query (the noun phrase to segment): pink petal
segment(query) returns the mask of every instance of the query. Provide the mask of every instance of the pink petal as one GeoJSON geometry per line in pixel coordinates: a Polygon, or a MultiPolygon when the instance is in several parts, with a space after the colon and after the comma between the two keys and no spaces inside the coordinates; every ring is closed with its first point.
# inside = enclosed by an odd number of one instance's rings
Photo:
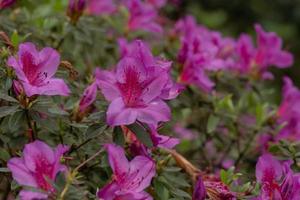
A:
{"type": "Polygon", "coordinates": [[[27,167],[30,171],[34,172],[36,168],[36,162],[37,162],[42,158],[47,160],[48,162],[53,164],[55,161],[54,153],[53,151],[48,145],[41,141],[35,140],[37,141],[31,142],[33,143],[26,144],[23,153],[24,157],[24,161],[27,167]]]}
{"type": "Polygon", "coordinates": [[[114,182],[110,183],[97,191],[97,196],[99,199],[110,200],[114,200],[116,196],[115,192],[116,193],[119,189],[120,190],[119,186],[114,182]]]}
{"type": "Polygon", "coordinates": [[[19,80],[26,82],[28,82],[28,80],[26,76],[23,71],[22,66],[20,66],[20,65],[16,59],[17,58],[15,58],[11,56],[11,58],[10,56],[7,62],[7,65],[13,68],[14,69],[17,76],[19,80]]]}
{"type": "Polygon", "coordinates": [[[151,183],[152,178],[155,176],[156,170],[155,163],[147,157],[143,156],[136,156],[130,163],[129,171],[130,173],[127,177],[126,183],[127,181],[131,187],[127,189],[131,190],[129,191],[140,192],[144,190],[144,189],[148,187],[151,183]]]}
{"type": "Polygon", "coordinates": [[[118,98],[114,100],[113,100],[109,106],[107,112],[107,122],[108,124],[113,126],[122,125],[126,125],[134,123],[136,120],[138,115],[136,109],[132,108],[126,108],[122,99],[123,98],[118,98]]]}
{"type": "Polygon", "coordinates": [[[123,148],[114,144],[106,144],[105,147],[108,153],[108,157],[110,165],[117,180],[120,179],[124,178],[124,174],[125,175],[128,173],[129,169],[129,163],[125,155],[125,152],[123,148]]]}
{"type": "Polygon", "coordinates": [[[35,179],[32,174],[27,168],[22,158],[13,158],[9,160],[7,165],[9,169],[12,173],[14,180],[16,180],[20,185],[24,185],[28,186],[37,187],[37,184],[35,179]]]}
{"type": "Polygon", "coordinates": [[[68,146],[64,145],[60,145],[62,144],[58,145],[54,151],[54,155],[55,163],[53,173],[53,177],[55,177],[56,176],[58,172],[64,172],[68,170],[66,166],[62,164],[61,163],[61,158],[63,157],[64,153],[66,153],[70,148],[68,146]]]}
{"type": "Polygon", "coordinates": [[[40,71],[44,73],[47,73],[47,77],[50,78],[55,74],[57,70],[60,63],[60,56],[58,52],[52,48],[46,47],[47,48],[43,48],[39,53],[40,71]]]}
{"type": "Polygon", "coordinates": [[[70,91],[63,79],[53,78],[46,83],[46,84],[42,86],[35,86],[28,83],[23,83],[24,88],[26,95],[30,97],[31,96],[36,94],[41,95],[48,95],[52,96],[56,95],[67,96],[69,95],[70,91]]]}
{"type": "Polygon", "coordinates": [[[275,159],[272,155],[268,154],[263,154],[265,155],[260,156],[256,165],[256,177],[257,181],[261,183],[266,182],[272,182],[281,178],[282,174],[282,167],[279,161],[275,159]]]}
{"type": "Polygon", "coordinates": [[[167,72],[162,72],[161,75],[156,78],[144,89],[142,94],[141,95],[142,98],[145,103],[147,103],[158,97],[162,92],[168,80],[168,74],[165,73],[167,72]]]}
{"type": "Polygon", "coordinates": [[[19,195],[21,199],[22,200],[28,200],[43,199],[47,199],[48,195],[40,192],[36,192],[27,190],[21,190],[19,194],[19,195]]]}
{"type": "Polygon", "coordinates": [[[95,73],[96,81],[98,86],[101,90],[102,93],[106,99],[106,100],[111,101],[112,101],[120,96],[120,92],[118,88],[116,83],[117,83],[114,73],[113,73],[109,71],[97,69],[95,73]]]}
{"type": "Polygon", "coordinates": [[[138,114],[137,115],[137,119],[142,122],[150,124],[157,124],[158,122],[162,122],[169,121],[171,117],[170,109],[166,103],[161,100],[157,100],[150,102],[146,108],[143,108],[137,109],[138,114]]]}
{"type": "Polygon", "coordinates": [[[81,112],[82,112],[96,100],[97,94],[97,83],[95,82],[93,83],[85,89],[82,95],[81,99],[79,103],[79,108],[81,112]]]}

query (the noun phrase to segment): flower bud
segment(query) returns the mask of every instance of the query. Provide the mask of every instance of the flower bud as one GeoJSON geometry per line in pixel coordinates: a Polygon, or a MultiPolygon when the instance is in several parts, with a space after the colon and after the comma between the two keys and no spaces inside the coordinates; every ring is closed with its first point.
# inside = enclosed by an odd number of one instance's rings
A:
{"type": "Polygon", "coordinates": [[[71,20],[71,22],[75,24],[78,20],[82,14],[86,6],[86,0],[69,0],[68,8],[67,12],[67,16],[69,16],[71,20]]]}

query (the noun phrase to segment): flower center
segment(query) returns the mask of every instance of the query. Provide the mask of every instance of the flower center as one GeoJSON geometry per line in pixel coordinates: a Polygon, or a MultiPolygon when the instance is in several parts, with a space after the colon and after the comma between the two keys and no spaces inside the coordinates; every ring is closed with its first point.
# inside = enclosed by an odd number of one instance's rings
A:
{"type": "Polygon", "coordinates": [[[40,70],[40,66],[44,63],[38,63],[40,64],[35,63],[35,61],[33,57],[30,53],[26,52],[21,55],[21,59],[24,73],[28,80],[30,84],[40,86],[45,84],[45,81],[48,76],[49,75],[45,72],[41,72],[40,70]]]}
{"type": "Polygon", "coordinates": [[[52,185],[49,182],[49,180],[53,180],[53,174],[54,166],[43,156],[41,155],[37,158],[36,163],[36,169],[35,176],[37,183],[39,187],[46,191],[52,191],[53,189],[52,185]]]}
{"type": "Polygon", "coordinates": [[[126,106],[131,107],[136,107],[143,106],[144,103],[143,102],[141,98],[140,98],[144,89],[146,84],[140,80],[140,75],[138,71],[133,67],[128,67],[124,69],[125,82],[123,83],[118,83],[118,86],[121,92],[123,100],[126,106]]]}

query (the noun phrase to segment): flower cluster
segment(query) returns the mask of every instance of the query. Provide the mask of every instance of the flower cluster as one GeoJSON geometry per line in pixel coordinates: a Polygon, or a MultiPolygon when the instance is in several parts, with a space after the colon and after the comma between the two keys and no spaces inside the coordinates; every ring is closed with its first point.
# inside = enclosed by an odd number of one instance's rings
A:
{"type": "Polygon", "coordinates": [[[174,32],[180,37],[181,44],[181,48],[178,54],[178,61],[183,65],[180,77],[182,82],[195,85],[206,92],[210,92],[216,84],[209,78],[209,73],[220,70],[227,71],[236,71],[242,74],[248,74],[255,78],[260,77],[267,79],[272,78],[272,74],[267,69],[272,66],[283,68],[291,66],[293,62],[293,57],[289,52],[282,50],[282,40],[273,32],[265,32],[259,24],[255,25],[255,29],[257,34],[257,48],[255,48],[249,35],[242,34],[237,41],[229,37],[224,37],[218,32],[209,30],[205,27],[198,25],[193,17],[189,16],[180,20],[179,20],[175,26],[174,32]]]}

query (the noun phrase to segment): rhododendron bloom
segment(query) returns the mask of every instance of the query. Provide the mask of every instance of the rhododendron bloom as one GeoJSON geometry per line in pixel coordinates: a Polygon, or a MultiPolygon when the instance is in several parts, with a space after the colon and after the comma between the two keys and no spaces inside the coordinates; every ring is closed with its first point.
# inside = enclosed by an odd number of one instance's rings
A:
{"type": "Polygon", "coordinates": [[[280,132],[277,137],[277,139],[281,139],[298,140],[300,139],[300,90],[294,86],[291,80],[287,77],[285,77],[284,80],[283,95],[283,99],[279,108],[278,113],[278,121],[280,124],[284,124],[284,126],[280,131],[280,132]]]}
{"type": "Polygon", "coordinates": [[[237,65],[241,72],[251,73],[255,76],[260,76],[263,78],[269,79],[273,77],[271,73],[267,71],[269,67],[274,66],[281,68],[285,68],[290,66],[293,62],[293,58],[292,54],[286,51],[282,50],[282,40],[276,33],[272,32],[265,32],[260,25],[256,24],[255,28],[257,35],[257,48],[255,48],[250,37],[245,34],[242,34],[237,43],[237,52],[239,59],[237,65]]]}
{"type": "Polygon", "coordinates": [[[158,15],[156,10],[151,4],[144,2],[140,0],[128,0],[130,1],[126,1],[126,6],[128,9],[129,14],[128,29],[133,31],[138,30],[143,30],[155,33],[162,33],[163,31],[162,27],[156,22],[157,20],[158,15]]]}
{"type": "Polygon", "coordinates": [[[111,14],[116,11],[116,5],[113,0],[89,0],[87,5],[87,9],[88,13],[95,15],[111,14]]]}
{"type": "Polygon", "coordinates": [[[0,0],[0,9],[8,8],[9,7],[15,3],[17,1],[15,0],[0,0]]]}
{"type": "Polygon", "coordinates": [[[280,200],[297,200],[300,195],[300,174],[294,174],[290,168],[291,162],[289,161],[282,163],[275,159],[272,155],[268,154],[263,154],[258,160],[256,167],[256,177],[257,181],[261,184],[261,192],[260,199],[265,200],[277,199],[280,200]]]}
{"type": "Polygon", "coordinates": [[[115,70],[111,71],[98,70],[96,73],[96,77],[98,85],[106,99],[111,102],[107,112],[107,121],[109,125],[125,125],[131,124],[138,120],[145,123],[155,125],[159,122],[164,121],[168,121],[170,118],[170,110],[166,103],[162,100],[175,98],[179,92],[174,92],[173,84],[169,84],[172,82],[169,74],[170,66],[170,62],[165,62],[153,57],[148,47],[142,41],[134,41],[132,50],[124,56],[117,65],[115,70]]]}
{"type": "Polygon", "coordinates": [[[80,112],[84,112],[96,99],[97,95],[97,88],[98,90],[97,82],[95,81],[85,89],[79,103],[79,108],[80,112]]]}
{"type": "Polygon", "coordinates": [[[235,43],[233,39],[229,38],[223,38],[220,33],[210,30],[204,27],[198,25],[193,17],[190,16],[178,21],[175,27],[175,33],[179,34],[181,42],[181,48],[178,54],[178,60],[183,66],[183,68],[180,76],[180,80],[184,83],[189,84],[193,84],[197,86],[201,89],[206,92],[210,92],[214,86],[214,82],[209,79],[209,72],[211,72],[222,69],[226,69],[230,67],[234,64],[233,56],[235,48],[235,43]]]}
{"type": "Polygon", "coordinates": [[[155,174],[155,164],[152,160],[147,157],[143,156],[136,156],[132,161],[128,161],[122,148],[114,144],[106,144],[105,147],[108,153],[109,162],[113,172],[113,177],[111,182],[107,185],[100,189],[97,193],[98,199],[113,200],[117,199],[120,200],[151,200],[152,198],[149,194],[143,191],[151,184],[151,181],[155,174]]]}
{"type": "Polygon", "coordinates": [[[8,167],[11,172],[14,179],[18,184],[29,188],[21,190],[20,194],[19,194],[22,200],[47,199],[48,195],[49,195],[55,192],[55,188],[52,185],[51,181],[55,182],[55,179],[59,172],[65,172],[68,168],[60,163],[61,158],[68,149],[68,147],[61,145],[57,146],[54,150],[42,141],[36,141],[25,145],[23,152],[23,156],[20,158],[11,158],[8,162],[8,167]],[[33,188],[31,191],[30,188],[33,188]]]}
{"type": "Polygon", "coordinates": [[[60,63],[60,57],[57,51],[53,49],[48,47],[44,48],[40,51],[38,51],[33,43],[24,43],[20,44],[18,53],[16,57],[10,57],[7,62],[7,65],[11,67],[15,70],[18,79],[23,86],[25,92],[28,97],[35,95],[58,95],[67,96],[70,92],[70,91],[64,80],[53,77],[60,63]]]}

